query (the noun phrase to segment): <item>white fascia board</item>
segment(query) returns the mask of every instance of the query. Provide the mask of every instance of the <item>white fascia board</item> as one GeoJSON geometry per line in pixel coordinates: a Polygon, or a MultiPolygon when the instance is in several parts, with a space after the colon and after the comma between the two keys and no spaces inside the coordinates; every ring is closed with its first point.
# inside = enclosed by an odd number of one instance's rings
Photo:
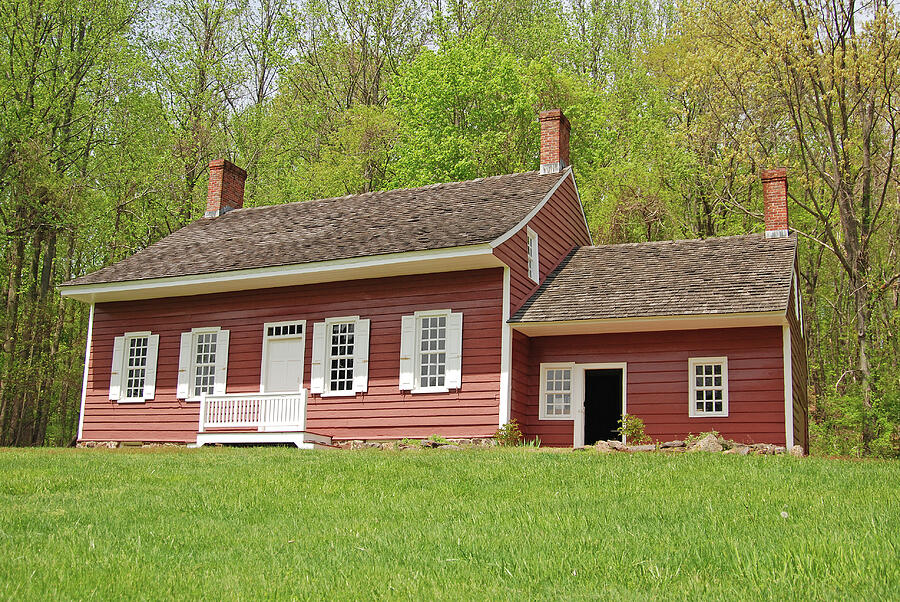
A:
{"type": "Polygon", "coordinates": [[[565,180],[572,175],[572,168],[568,167],[562,173],[559,179],[545,196],[519,223],[502,235],[490,243],[490,248],[495,248],[508,240],[528,224],[535,215],[542,209],[565,180]]]}
{"type": "Polygon", "coordinates": [[[593,247],[594,243],[592,235],[584,209],[584,206],[581,200],[580,194],[575,176],[572,170],[572,179],[576,194],[576,196],[583,219],[583,222],[590,241],[593,247]]]}
{"type": "Polygon", "coordinates": [[[461,247],[409,252],[281,266],[186,276],[59,287],[62,296],[90,303],[171,297],[351,280],[467,270],[505,266],[493,253],[489,243],[461,247]]]}
{"type": "Polygon", "coordinates": [[[541,322],[511,322],[512,328],[530,337],[637,332],[658,331],[689,330],[770,326],[782,326],[786,318],[783,311],[751,313],[653,317],[645,318],[621,318],[590,320],[555,321],[541,322]]]}

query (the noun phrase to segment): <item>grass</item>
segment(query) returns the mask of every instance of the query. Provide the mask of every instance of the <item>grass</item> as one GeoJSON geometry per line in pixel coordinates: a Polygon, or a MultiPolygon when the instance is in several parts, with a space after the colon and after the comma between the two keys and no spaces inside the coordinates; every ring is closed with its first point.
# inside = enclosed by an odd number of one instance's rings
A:
{"type": "Polygon", "coordinates": [[[303,452],[291,449],[223,449],[189,450],[0,450],[0,599],[387,599],[574,599],[624,597],[631,599],[808,599],[813,598],[896,599],[900,596],[900,462],[694,455],[611,455],[533,450],[303,452]]]}

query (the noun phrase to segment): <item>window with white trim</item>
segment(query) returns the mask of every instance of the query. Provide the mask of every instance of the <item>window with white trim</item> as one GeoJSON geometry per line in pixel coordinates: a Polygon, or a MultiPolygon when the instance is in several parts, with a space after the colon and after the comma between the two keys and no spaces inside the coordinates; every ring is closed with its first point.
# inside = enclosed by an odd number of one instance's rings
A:
{"type": "Polygon", "coordinates": [[[367,391],[370,320],[356,316],[330,318],[313,324],[313,352],[310,388],[311,393],[338,396],[343,395],[352,396],[358,393],[367,391]]]}
{"type": "Polygon", "coordinates": [[[570,364],[541,364],[541,381],[539,419],[544,420],[569,420],[573,418],[573,376],[574,366],[570,364]]]}
{"type": "Polygon", "coordinates": [[[412,315],[403,316],[401,324],[400,375],[400,389],[418,393],[433,393],[444,392],[461,387],[462,347],[462,332],[463,314],[449,309],[416,312],[412,315]]]}
{"type": "Polygon", "coordinates": [[[447,314],[442,315],[422,316],[417,319],[418,342],[419,341],[416,365],[418,369],[417,382],[417,388],[421,389],[432,388],[444,388],[446,374],[447,314]]]}
{"type": "Polygon", "coordinates": [[[715,357],[713,358],[690,358],[689,363],[690,393],[690,417],[728,417],[728,380],[727,357],[715,357]]]}
{"type": "Polygon", "coordinates": [[[214,394],[218,332],[196,333],[194,340],[193,350],[194,354],[191,373],[192,377],[192,397],[199,397],[205,394],[214,394]]]}
{"type": "Polygon", "coordinates": [[[126,399],[132,399],[143,398],[144,387],[146,379],[147,359],[149,344],[149,336],[141,336],[126,337],[126,349],[125,384],[125,395],[126,399]]]}
{"type": "Polygon", "coordinates": [[[538,237],[537,233],[530,228],[527,228],[527,250],[528,272],[529,278],[536,282],[539,282],[539,260],[538,237]]]}
{"type": "Polygon", "coordinates": [[[109,399],[124,403],[139,403],[155,397],[155,385],[159,336],[147,331],[126,333],[122,336],[115,337],[113,351],[113,363],[111,371],[109,399]]]}
{"type": "Polygon", "coordinates": [[[216,327],[200,327],[181,334],[178,380],[176,398],[199,402],[203,395],[221,395],[226,393],[227,366],[230,331],[216,327]]]}
{"type": "Polygon", "coordinates": [[[354,363],[355,335],[355,321],[331,323],[327,334],[329,338],[328,343],[327,377],[328,390],[332,392],[349,392],[353,390],[354,363]]]}

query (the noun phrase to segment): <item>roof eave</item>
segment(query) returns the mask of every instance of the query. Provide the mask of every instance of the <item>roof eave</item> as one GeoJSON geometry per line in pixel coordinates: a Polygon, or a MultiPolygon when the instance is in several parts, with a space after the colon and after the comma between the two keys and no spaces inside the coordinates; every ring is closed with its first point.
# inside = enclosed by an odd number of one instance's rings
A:
{"type": "Polygon", "coordinates": [[[88,284],[59,285],[61,296],[89,303],[108,302],[195,295],[351,280],[500,267],[505,265],[493,255],[491,244],[482,244],[421,251],[416,251],[298,264],[184,276],[88,284]]]}
{"type": "Polygon", "coordinates": [[[786,322],[786,312],[781,310],[762,312],[657,316],[569,320],[527,321],[508,321],[513,329],[530,337],[595,334],[688,330],[773,326],[783,326],[786,322]]]}

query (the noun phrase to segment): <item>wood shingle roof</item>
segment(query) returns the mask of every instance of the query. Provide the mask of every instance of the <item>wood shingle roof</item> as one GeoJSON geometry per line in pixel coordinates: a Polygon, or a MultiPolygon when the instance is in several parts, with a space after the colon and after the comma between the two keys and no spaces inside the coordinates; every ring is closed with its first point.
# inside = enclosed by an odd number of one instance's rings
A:
{"type": "Polygon", "coordinates": [[[562,173],[542,175],[536,171],[414,188],[370,193],[335,198],[235,210],[213,219],[200,219],[182,228],[143,250],[115,264],[67,282],[63,286],[83,285],[207,274],[406,252],[447,248],[488,243],[512,229],[536,207],[561,179],[570,175],[568,169],[562,173]]]}
{"type": "Polygon", "coordinates": [[[789,297],[797,242],[795,237],[767,239],[761,234],[706,239],[579,247],[569,254],[509,321],[518,323],[633,318],[786,311],[789,297]]]}

